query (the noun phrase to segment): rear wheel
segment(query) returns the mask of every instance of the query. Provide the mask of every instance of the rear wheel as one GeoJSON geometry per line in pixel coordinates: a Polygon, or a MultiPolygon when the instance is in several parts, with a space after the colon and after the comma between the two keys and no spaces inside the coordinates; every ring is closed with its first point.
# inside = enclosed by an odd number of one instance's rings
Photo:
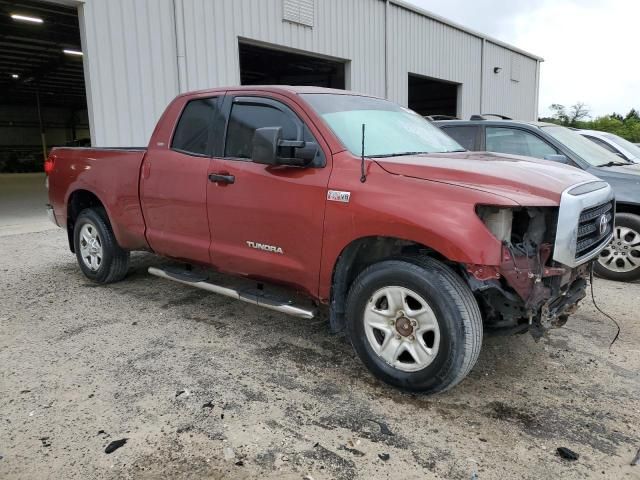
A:
{"type": "Polygon", "coordinates": [[[100,283],[110,283],[122,280],[127,275],[129,260],[129,252],[122,249],[117,243],[104,209],[99,208],[95,209],[86,209],[81,212],[75,222],[74,229],[74,247],[78,263],[85,276],[91,280],[100,283]]]}
{"type": "Polygon", "coordinates": [[[598,276],[611,280],[618,281],[632,281],[640,279],[640,216],[634,214],[624,213],[616,214],[614,237],[612,241],[601,253],[595,266],[595,271],[598,276]]]}
{"type": "Polygon", "coordinates": [[[347,319],[349,335],[354,348],[368,369],[382,381],[409,391],[435,393],[451,388],[461,381],[472,369],[479,355],[482,339],[482,322],[479,308],[468,286],[447,266],[429,257],[420,257],[385,261],[372,265],[361,273],[353,283],[347,299],[347,319]]]}

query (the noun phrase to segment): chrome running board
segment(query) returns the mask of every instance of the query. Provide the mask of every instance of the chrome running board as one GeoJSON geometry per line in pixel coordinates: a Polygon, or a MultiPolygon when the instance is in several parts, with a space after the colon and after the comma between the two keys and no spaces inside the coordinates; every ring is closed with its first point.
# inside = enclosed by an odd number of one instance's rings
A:
{"type": "Polygon", "coordinates": [[[155,276],[215,293],[234,299],[290,315],[298,318],[311,319],[315,317],[315,311],[296,306],[290,301],[268,294],[262,290],[256,289],[246,289],[238,290],[218,285],[208,282],[206,277],[197,274],[187,270],[182,271],[175,269],[164,269],[153,267],[148,267],[148,273],[155,276]]]}

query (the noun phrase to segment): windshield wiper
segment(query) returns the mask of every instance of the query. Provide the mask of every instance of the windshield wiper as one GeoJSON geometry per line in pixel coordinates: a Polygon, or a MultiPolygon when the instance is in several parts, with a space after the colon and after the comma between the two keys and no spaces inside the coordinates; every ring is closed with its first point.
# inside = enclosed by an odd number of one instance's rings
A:
{"type": "Polygon", "coordinates": [[[387,158],[401,156],[417,155],[422,154],[427,154],[432,152],[420,151],[416,151],[418,152],[405,152],[388,154],[374,155],[368,155],[369,158],[387,158]]]}
{"type": "Polygon", "coordinates": [[[604,167],[621,166],[630,165],[633,163],[627,162],[621,162],[611,161],[605,164],[599,165],[599,167],[604,167]]]}

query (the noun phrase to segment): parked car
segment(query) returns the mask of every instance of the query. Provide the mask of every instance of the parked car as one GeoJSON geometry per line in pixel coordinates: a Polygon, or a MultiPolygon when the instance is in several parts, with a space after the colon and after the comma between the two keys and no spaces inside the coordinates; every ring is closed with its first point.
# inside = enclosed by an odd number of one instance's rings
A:
{"type": "Polygon", "coordinates": [[[582,169],[607,182],[612,186],[616,197],[617,212],[615,233],[612,242],[602,252],[595,266],[595,272],[600,276],[611,280],[630,281],[640,279],[640,165],[635,164],[599,147],[576,132],[564,127],[549,123],[479,119],[471,121],[451,121],[435,122],[440,128],[466,148],[473,151],[485,151],[517,155],[550,160],[582,169]]]}
{"type": "Polygon", "coordinates": [[[611,133],[592,130],[577,130],[580,134],[614,154],[625,160],[635,163],[640,163],[640,147],[616,135],[611,133]]]}
{"type": "Polygon", "coordinates": [[[586,280],[593,260],[609,242],[613,233],[613,193],[609,184],[564,165],[514,161],[513,157],[469,152],[422,117],[388,101],[344,91],[301,87],[237,87],[184,94],[174,99],[160,119],[146,149],[58,148],[47,159],[51,219],[65,229],[83,275],[100,284],[125,279],[131,250],[145,250],[185,262],[194,268],[148,268],[153,275],[303,318],[313,318],[316,309],[294,300],[296,291],[327,308],[332,331],[345,330],[362,361],[379,379],[403,389],[433,393],[451,388],[467,375],[478,358],[485,329],[510,333],[528,331],[539,337],[546,329],[564,324],[586,293],[586,280]],[[209,278],[211,269],[260,282],[244,290],[209,278]],[[276,294],[272,284],[288,286],[287,295],[276,294]]]}

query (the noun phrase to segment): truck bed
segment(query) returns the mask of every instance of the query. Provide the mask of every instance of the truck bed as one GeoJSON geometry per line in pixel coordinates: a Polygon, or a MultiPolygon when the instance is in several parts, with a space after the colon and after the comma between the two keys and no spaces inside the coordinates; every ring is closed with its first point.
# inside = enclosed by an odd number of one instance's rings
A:
{"type": "Polygon", "coordinates": [[[90,192],[95,195],[106,209],[118,242],[125,249],[144,249],[148,248],[144,233],[145,227],[139,197],[139,179],[141,166],[147,149],[143,147],[105,148],[64,147],[52,149],[49,159],[53,161],[50,177],[50,188],[49,197],[54,210],[56,220],[59,225],[66,225],[68,211],[66,205],[73,206],[72,196],[90,192]]]}

